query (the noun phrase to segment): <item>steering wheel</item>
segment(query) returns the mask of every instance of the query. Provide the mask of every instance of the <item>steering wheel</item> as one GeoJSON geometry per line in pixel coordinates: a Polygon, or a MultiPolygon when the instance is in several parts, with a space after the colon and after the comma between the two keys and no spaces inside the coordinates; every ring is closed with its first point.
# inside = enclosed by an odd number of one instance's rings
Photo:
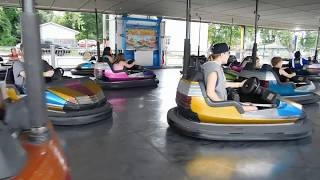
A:
{"type": "Polygon", "coordinates": [[[55,69],[59,71],[60,71],[60,72],[63,77],[64,73],[64,69],[63,69],[59,67],[55,69]]]}
{"type": "Polygon", "coordinates": [[[132,59],[131,60],[127,60],[129,61],[126,63],[131,64],[136,60],[132,59]]]}
{"type": "Polygon", "coordinates": [[[256,93],[256,92],[258,89],[260,85],[260,83],[259,79],[255,77],[252,77],[248,79],[247,80],[241,88],[241,91],[245,94],[247,94],[256,93]]]}

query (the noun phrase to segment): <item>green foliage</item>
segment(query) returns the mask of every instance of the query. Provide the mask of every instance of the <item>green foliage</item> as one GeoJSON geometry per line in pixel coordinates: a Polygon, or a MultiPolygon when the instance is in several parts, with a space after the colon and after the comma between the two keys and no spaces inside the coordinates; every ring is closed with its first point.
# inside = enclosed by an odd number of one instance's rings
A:
{"type": "MultiPolygon", "coordinates": [[[[95,14],[93,13],[81,13],[80,16],[82,22],[81,29],[80,33],[77,38],[80,39],[96,39],[96,21],[95,14]]],[[[99,39],[102,39],[102,23],[101,18],[102,20],[102,14],[98,14],[98,23],[99,35],[99,39]]]]}
{"type": "Polygon", "coordinates": [[[294,33],[292,31],[284,30],[278,30],[277,32],[276,30],[276,35],[278,39],[279,37],[280,44],[286,48],[289,53],[292,53],[294,50],[294,41],[293,43],[294,33]]]}
{"type": "Polygon", "coordinates": [[[54,17],[54,15],[53,11],[50,11],[38,10],[38,14],[40,18],[40,24],[47,23],[52,21],[54,17]]]}
{"type": "Polygon", "coordinates": [[[269,29],[261,28],[259,31],[261,39],[262,39],[262,44],[269,44],[274,43],[276,39],[277,31],[272,29],[269,29]]]}
{"type": "MultiPolygon", "coordinates": [[[[16,42],[16,38],[11,34],[12,32],[12,26],[10,20],[7,15],[5,10],[3,10],[7,8],[0,8],[0,35],[1,33],[0,40],[0,45],[14,45],[16,42]]],[[[10,13],[9,16],[11,15],[10,13]]]]}
{"type": "Polygon", "coordinates": [[[8,19],[11,25],[11,35],[15,42],[14,43],[20,42],[21,38],[21,28],[20,23],[21,15],[21,11],[20,9],[12,8],[3,8],[3,11],[8,19]]]}
{"type": "Polygon", "coordinates": [[[314,49],[316,45],[317,32],[313,31],[306,31],[305,34],[305,36],[301,37],[301,38],[299,42],[299,46],[300,48],[298,49],[307,50],[314,49]]]}
{"type": "Polygon", "coordinates": [[[241,45],[240,44],[240,26],[229,25],[215,24],[211,24],[209,27],[208,31],[209,31],[208,35],[208,39],[210,44],[222,43],[226,43],[232,47],[241,45]],[[231,35],[232,32],[232,37],[231,35]]]}
{"type": "Polygon", "coordinates": [[[57,23],[64,26],[78,31],[81,30],[81,26],[83,25],[82,20],[80,16],[80,13],[70,12],[65,12],[64,16],[63,17],[59,19],[57,23]]]}

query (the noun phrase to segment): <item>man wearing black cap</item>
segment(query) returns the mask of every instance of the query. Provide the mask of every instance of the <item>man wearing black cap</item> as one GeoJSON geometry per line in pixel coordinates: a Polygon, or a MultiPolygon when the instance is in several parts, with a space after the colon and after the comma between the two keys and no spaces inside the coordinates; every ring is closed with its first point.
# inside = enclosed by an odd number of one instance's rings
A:
{"type": "Polygon", "coordinates": [[[292,59],[290,63],[291,67],[298,70],[303,69],[303,66],[309,64],[309,61],[301,57],[301,55],[300,51],[296,51],[294,54],[294,58],[292,59]]]}
{"type": "MultiPolygon", "coordinates": [[[[245,81],[241,82],[227,82],[223,71],[222,66],[223,64],[227,64],[228,59],[230,54],[228,45],[225,43],[219,43],[211,47],[211,52],[212,54],[208,57],[209,61],[205,63],[202,67],[204,72],[205,81],[207,94],[210,99],[214,101],[227,101],[227,92],[226,88],[230,87],[231,88],[237,88],[242,87],[245,81]]],[[[243,106],[244,110],[247,111],[253,111],[258,109],[254,106],[243,106]]]]}

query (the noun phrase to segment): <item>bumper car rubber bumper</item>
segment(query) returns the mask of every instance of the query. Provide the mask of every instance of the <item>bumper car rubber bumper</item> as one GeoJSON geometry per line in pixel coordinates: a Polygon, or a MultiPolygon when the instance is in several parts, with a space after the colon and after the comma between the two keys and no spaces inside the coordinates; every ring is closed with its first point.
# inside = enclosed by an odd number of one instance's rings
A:
{"type": "Polygon", "coordinates": [[[291,140],[304,138],[310,136],[312,132],[312,124],[310,120],[305,118],[301,119],[296,123],[278,124],[244,125],[246,124],[219,124],[201,123],[189,120],[185,118],[179,114],[177,108],[173,108],[169,110],[167,117],[170,127],[185,135],[198,138],[212,140],[235,141],[265,140],[291,140]]]}
{"type": "Polygon", "coordinates": [[[94,74],[94,69],[85,69],[79,70],[75,69],[71,69],[71,74],[73,75],[88,76],[92,76],[93,78],[94,74]]]}
{"type": "Polygon", "coordinates": [[[320,81],[320,75],[310,75],[306,76],[309,80],[314,81],[320,81]]]}
{"type": "Polygon", "coordinates": [[[112,118],[112,107],[110,103],[106,102],[103,106],[92,109],[85,110],[83,111],[63,112],[64,113],[53,111],[48,111],[48,116],[54,125],[63,125],[67,126],[76,125],[82,125],[92,123],[103,120],[107,120],[112,118]]]}
{"type": "Polygon", "coordinates": [[[314,93],[310,93],[310,94],[303,95],[287,96],[281,96],[284,98],[298,103],[303,105],[308,104],[310,104],[318,102],[320,100],[320,96],[318,94],[314,93]]]}
{"type": "Polygon", "coordinates": [[[125,88],[142,87],[148,86],[152,87],[156,87],[158,85],[159,81],[157,78],[154,78],[150,79],[135,80],[123,81],[112,81],[114,82],[109,81],[97,80],[95,81],[104,89],[120,89],[125,88]]]}

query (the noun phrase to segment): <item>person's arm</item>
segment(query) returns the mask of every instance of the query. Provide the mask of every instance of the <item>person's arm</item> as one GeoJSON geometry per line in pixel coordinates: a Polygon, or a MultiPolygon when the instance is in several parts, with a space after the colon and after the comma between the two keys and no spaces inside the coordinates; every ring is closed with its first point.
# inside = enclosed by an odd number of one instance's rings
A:
{"type": "Polygon", "coordinates": [[[25,71],[21,71],[19,74],[19,76],[23,76],[21,77],[26,78],[26,76],[25,71]]]}
{"type": "Polygon", "coordinates": [[[238,88],[242,87],[245,81],[241,81],[243,82],[226,82],[226,88],[230,87],[231,88],[238,88]]]}
{"type": "Polygon", "coordinates": [[[279,74],[284,76],[290,79],[291,78],[297,75],[295,74],[297,73],[290,73],[292,74],[287,73],[284,69],[280,69],[279,72],[279,74]]]}
{"type": "Polygon", "coordinates": [[[45,72],[43,72],[43,76],[46,77],[52,77],[54,74],[54,70],[49,70],[45,72]]]}
{"type": "Polygon", "coordinates": [[[123,62],[124,67],[128,68],[132,68],[135,64],[135,63],[128,64],[127,62],[123,62]]]}
{"type": "Polygon", "coordinates": [[[213,101],[222,101],[222,100],[217,94],[215,91],[216,83],[217,83],[217,79],[218,77],[217,72],[214,72],[210,73],[207,80],[207,84],[206,89],[208,97],[213,101]]]}

